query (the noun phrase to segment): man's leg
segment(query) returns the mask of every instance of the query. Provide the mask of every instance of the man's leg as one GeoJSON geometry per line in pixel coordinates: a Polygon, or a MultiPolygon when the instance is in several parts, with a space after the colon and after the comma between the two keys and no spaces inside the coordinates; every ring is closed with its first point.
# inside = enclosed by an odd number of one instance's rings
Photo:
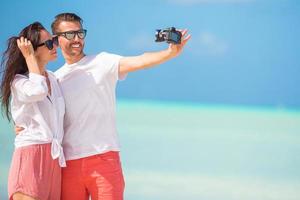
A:
{"type": "Polygon", "coordinates": [[[82,177],[82,159],[77,159],[79,160],[75,160],[67,161],[67,167],[63,168],[62,169],[62,179],[61,196],[61,200],[88,200],[89,195],[87,190],[84,184],[84,177],[82,177]]]}
{"type": "Polygon", "coordinates": [[[84,169],[85,174],[88,179],[86,179],[86,185],[90,194],[91,194],[92,200],[123,200],[124,186],[125,186],[124,181],[121,165],[118,152],[107,152],[109,153],[100,154],[95,156],[91,156],[89,160],[85,160],[84,169]]]}

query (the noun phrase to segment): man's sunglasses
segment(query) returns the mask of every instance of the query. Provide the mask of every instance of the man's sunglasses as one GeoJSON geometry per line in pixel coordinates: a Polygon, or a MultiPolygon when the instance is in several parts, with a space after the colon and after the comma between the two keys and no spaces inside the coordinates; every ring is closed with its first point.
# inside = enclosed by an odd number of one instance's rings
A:
{"type": "Polygon", "coordinates": [[[53,38],[42,43],[36,46],[39,47],[44,45],[50,50],[52,50],[54,46],[54,43],[57,47],[58,45],[58,37],[57,36],[53,37],[53,38]]]}
{"type": "Polygon", "coordinates": [[[83,39],[85,38],[87,31],[88,30],[82,29],[81,30],[75,31],[59,32],[55,34],[58,36],[64,36],[65,38],[69,40],[74,39],[77,34],[78,38],[83,39]]]}

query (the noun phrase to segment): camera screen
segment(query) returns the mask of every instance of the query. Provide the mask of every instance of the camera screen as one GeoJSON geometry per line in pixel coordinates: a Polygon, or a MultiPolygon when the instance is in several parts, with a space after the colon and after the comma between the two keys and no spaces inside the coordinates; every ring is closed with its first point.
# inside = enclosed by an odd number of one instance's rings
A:
{"type": "Polygon", "coordinates": [[[179,34],[175,32],[171,32],[170,35],[170,39],[177,42],[180,41],[181,37],[180,34],[179,34]]]}

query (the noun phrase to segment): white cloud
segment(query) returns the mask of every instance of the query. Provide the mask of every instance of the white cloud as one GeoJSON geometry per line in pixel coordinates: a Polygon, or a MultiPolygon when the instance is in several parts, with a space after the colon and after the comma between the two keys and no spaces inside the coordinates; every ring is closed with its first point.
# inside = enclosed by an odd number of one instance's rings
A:
{"type": "Polygon", "coordinates": [[[253,178],[243,178],[225,177],[209,176],[198,174],[183,174],[167,173],[143,171],[135,171],[133,172],[126,173],[126,181],[127,179],[126,188],[127,186],[126,193],[129,197],[132,196],[149,199],[180,200],[184,199],[195,200],[203,199],[208,200],[222,199],[223,200],[296,200],[300,199],[300,183],[284,182],[257,179],[253,178]]]}
{"type": "Polygon", "coordinates": [[[256,1],[254,0],[168,0],[168,2],[178,4],[187,5],[204,4],[233,4],[250,3],[256,1]]]}

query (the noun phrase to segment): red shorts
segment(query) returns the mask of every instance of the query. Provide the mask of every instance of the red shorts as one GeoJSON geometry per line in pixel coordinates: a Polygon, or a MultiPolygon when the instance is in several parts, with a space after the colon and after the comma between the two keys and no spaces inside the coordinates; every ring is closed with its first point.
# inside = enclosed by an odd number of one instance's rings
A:
{"type": "Polygon", "coordinates": [[[17,148],[14,152],[8,178],[8,191],[9,199],[12,199],[13,193],[19,192],[37,199],[45,200],[47,199],[56,200],[60,200],[61,186],[61,167],[59,166],[58,159],[53,160],[51,156],[51,143],[49,144],[39,144],[33,145],[17,148]]]}
{"type": "Polygon", "coordinates": [[[123,200],[124,184],[123,174],[119,157],[119,152],[111,151],[106,153],[96,155],[74,160],[67,161],[67,167],[62,169],[62,200],[88,200],[90,195],[92,200],[123,200]]]}

